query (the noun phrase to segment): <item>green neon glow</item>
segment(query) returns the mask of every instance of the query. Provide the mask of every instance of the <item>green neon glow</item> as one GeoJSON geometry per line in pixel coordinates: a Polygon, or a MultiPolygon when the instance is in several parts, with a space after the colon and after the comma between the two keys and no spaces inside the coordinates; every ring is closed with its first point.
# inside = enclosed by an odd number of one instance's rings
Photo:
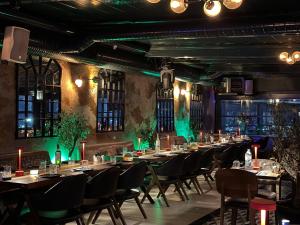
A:
{"type": "Polygon", "coordinates": [[[142,71],[143,74],[156,77],[160,77],[160,73],[156,72],[148,71],[142,71]]]}

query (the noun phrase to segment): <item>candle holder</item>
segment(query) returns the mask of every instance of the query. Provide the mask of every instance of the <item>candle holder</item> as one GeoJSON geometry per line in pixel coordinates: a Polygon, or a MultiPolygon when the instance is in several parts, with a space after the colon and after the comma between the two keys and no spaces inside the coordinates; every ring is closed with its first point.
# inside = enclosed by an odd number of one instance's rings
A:
{"type": "Polygon", "coordinates": [[[24,171],[22,169],[22,164],[21,166],[22,162],[22,151],[25,149],[22,147],[17,147],[18,155],[18,162],[17,160],[18,165],[17,167],[18,169],[15,173],[16,177],[24,176],[24,171]]]}

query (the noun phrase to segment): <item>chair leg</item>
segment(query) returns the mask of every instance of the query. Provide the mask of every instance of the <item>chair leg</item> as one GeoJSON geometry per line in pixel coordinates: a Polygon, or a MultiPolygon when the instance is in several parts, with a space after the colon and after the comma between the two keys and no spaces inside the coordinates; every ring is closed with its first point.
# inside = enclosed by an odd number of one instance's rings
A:
{"type": "Polygon", "coordinates": [[[203,195],[204,193],[204,192],[196,176],[194,179],[194,180],[198,188],[203,195]]]}
{"type": "Polygon", "coordinates": [[[85,224],[83,217],[84,216],[80,216],[80,218],[79,218],[82,225],[86,225],[85,224]]]}
{"type": "Polygon", "coordinates": [[[148,199],[151,204],[154,204],[155,203],[151,196],[150,197],[149,193],[152,188],[153,187],[149,185],[149,187],[147,188],[144,186],[141,187],[141,189],[144,193],[144,195],[141,201],[142,204],[146,198],[148,199]]]}
{"type": "Polygon", "coordinates": [[[126,225],[126,222],[120,209],[119,205],[115,200],[114,202],[114,206],[116,210],[116,212],[118,216],[119,218],[120,216],[120,219],[123,225],[126,225]]]}
{"type": "Polygon", "coordinates": [[[200,195],[201,195],[201,193],[193,177],[191,180],[197,193],[200,195]]]}
{"type": "Polygon", "coordinates": [[[108,211],[112,221],[114,225],[117,225],[114,215],[112,207],[111,206],[107,208],[108,211]]]}
{"type": "Polygon", "coordinates": [[[251,225],[255,225],[256,224],[255,221],[255,210],[250,208],[249,210],[250,212],[250,223],[251,225]]]}
{"type": "Polygon", "coordinates": [[[221,200],[220,215],[220,225],[224,225],[224,221],[225,207],[224,200],[225,202],[224,196],[221,196],[221,200]]]}
{"type": "Polygon", "coordinates": [[[160,181],[157,181],[157,185],[160,192],[165,202],[167,207],[169,207],[169,204],[166,196],[164,192],[163,193],[163,189],[160,183],[158,182],[160,181]]]}
{"type": "Polygon", "coordinates": [[[207,175],[205,173],[204,175],[205,179],[208,184],[210,188],[211,191],[213,188],[209,180],[207,175]]]}
{"type": "Polygon", "coordinates": [[[178,195],[179,194],[182,201],[185,201],[185,199],[180,189],[180,187],[178,183],[175,183],[176,190],[178,191],[178,195]]]}
{"type": "Polygon", "coordinates": [[[145,220],[146,218],[147,220],[147,216],[142,206],[138,197],[135,197],[135,200],[145,220]]]}
{"type": "Polygon", "coordinates": [[[92,222],[92,220],[97,212],[98,211],[95,211],[91,212],[86,223],[88,225],[92,222]]]}
{"type": "Polygon", "coordinates": [[[183,193],[187,200],[189,200],[189,198],[185,190],[181,181],[178,182],[180,188],[182,189],[183,193]]]}
{"type": "Polygon", "coordinates": [[[231,225],[236,225],[237,215],[238,209],[234,207],[233,209],[232,207],[232,214],[231,221],[231,225]]]}
{"type": "MultiPolygon", "coordinates": [[[[99,217],[102,211],[103,210],[99,210],[93,215],[95,216],[91,218],[93,218],[92,223],[93,224],[95,224],[99,217]]],[[[87,225],[89,225],[88,223],[87,225]]]]}
{"type": "Polygon", "coordinates": [[[191,190],[191,186],[190,185],[187,181],[186,179],[184,182],[183,180],[183,182],[188,189],[191,190]]]}

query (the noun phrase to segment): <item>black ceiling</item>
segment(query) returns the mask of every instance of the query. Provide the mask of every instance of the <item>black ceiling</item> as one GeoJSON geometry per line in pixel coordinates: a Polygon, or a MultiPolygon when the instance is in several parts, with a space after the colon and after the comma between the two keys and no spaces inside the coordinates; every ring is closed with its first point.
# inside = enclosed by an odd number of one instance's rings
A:
{"type": "Polygon", "coordinates": [[[227,74],[262,74],[299,74],[300,66],[296,64],[292,66],[287,65],[278,60],[279,53],[284,50],[292,51],[300,48],[300,5],[299,0],[244,0],[243,6],[236,10],[223,9],[222,13],[216,18],[207,18],[202,11],[202,3],[198,2],[191,4],[185,13],[178,15],[169,11],[169,0],[163,0],[158,4],[151,4],[143,0],[80,0],[67,1],[57,0],[20,0],[18,1],[0,1],[0,27],[2,31],[6,25],[22,26],[31,29],[31,46],[49,50],[73,57],[89,59],[94,62],[101,61],[106,62],[121,63],[148,69],[158,69],[162,58],[166,58],[173,63],[173,67],[184,68],[181,72],[192,71],[189,75],[192,79],[206,79],[210,77],[217,77],[227,74]]]}

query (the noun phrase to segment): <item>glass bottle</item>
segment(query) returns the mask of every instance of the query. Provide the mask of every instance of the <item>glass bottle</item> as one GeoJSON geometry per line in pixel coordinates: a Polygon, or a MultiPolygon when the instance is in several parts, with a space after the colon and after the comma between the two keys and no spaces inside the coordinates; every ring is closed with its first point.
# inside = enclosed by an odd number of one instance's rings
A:
{"type": "Polygon", "coordinates": [[[245,154],[245,169],[247,169],[251,168],[252,164],[252,154],[249,148],[245,154]]]}
{"type": "Polygon", "coordinates": [[[58,143],[57,145],[57,149],[55,153],[55,163],[56,165],[60,165],[61,163],[61,153],[60,148],[58,143]]]}

